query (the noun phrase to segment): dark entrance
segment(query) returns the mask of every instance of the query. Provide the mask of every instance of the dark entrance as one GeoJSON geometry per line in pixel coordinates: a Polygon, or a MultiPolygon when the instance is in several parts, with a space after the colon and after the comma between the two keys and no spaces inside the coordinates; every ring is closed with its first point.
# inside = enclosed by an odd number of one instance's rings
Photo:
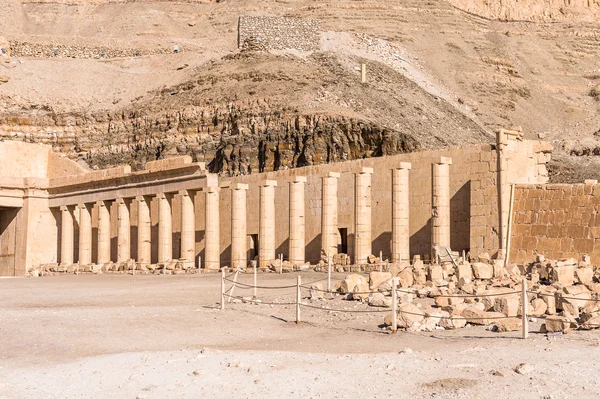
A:
{"type": "Polygon", "coordinates": [[[339,228],[338,231],[339,231],[338,252],[339,253],[348,254],[348,229],[346,228],[339,228]]]}
{"type": "Polygon", "coordinates": [[[16,270],[15,255],[16,247],[16,224],[19,208],[0,208],[0,276],[16,276],[16,270]]]}

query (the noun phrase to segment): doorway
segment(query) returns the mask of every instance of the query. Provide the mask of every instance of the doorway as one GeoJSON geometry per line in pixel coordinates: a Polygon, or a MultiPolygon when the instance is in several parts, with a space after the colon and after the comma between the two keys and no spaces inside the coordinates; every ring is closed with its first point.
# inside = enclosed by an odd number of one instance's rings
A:
{"type": "Polygon", "coordinates": [[[0,276],[16,276],[16,270],[15,253],[16,249],[16,224],[19,208],[0,208],[0,276]]]}
{"type": "Polygon", "coordinates": [[[339,231],[338,246],[338,253],[344,254],[348,254],[348,229],[346,228],[339,228],[338,231],[339,231]]]}

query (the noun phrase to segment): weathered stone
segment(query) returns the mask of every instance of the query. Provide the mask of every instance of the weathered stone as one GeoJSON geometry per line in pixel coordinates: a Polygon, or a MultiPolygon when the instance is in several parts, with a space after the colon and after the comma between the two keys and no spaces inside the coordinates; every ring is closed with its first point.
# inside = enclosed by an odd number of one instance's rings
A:
{"type": "Polygon", "coordinates": [[[379,307],[391,307],[392,305],[392,298],[388,296],[383,295],[382,293],[376,292],[369,295],[368,299],[368,303],[370,306],[379,307]]]}
{"type": "Polygon", "coordinates": [[[568,318],[562,316],[554,315],[546,317],[544,326],[546,332],[559,332],[566,333],[570,331],[570,322],[568,318]]]}
{"type": "Polygon", "coordinates": [[[459,280],[462,279],[468,280],[472,280],[473,276],[471,265],[468,263],[461,263],[463,264],[458,264],[456,268],[456,274],[459,280]]]}
{"type": "Polygon", "coordinates": [[[356,285],[361,284],[367,284],[366,278],[360,275],[356,274],[350,274],[344,278],[341,282],[339,291],[344,294],[351,293],[356,285]]]}
{"type": "Polygon", "coordinates": [[[414,323],[420,323],[424,320],[425,316],[425,312],[420,308],[414,304],[410,303],[400,304],[398,308],[398,326],[404,328],[408,328],[412,327],[414,323]]]}
{"type": "Polygon", "coordinates": [[[519,303],[520,301],[518,297],[512,296],[504,296],[500,298],[496,298],[494,306],[494,311],[501,313],[508,317],[517,317],[519,310],[519,303]]]}
{"type": "Polygon", "coordinates": [[[443,271],[441,266],[439,265],[433,264],[429,266],[429,280],[434,282],[443,281],[443,271]]]}
{"type": "Polygon", "coordinates": [[[378,287],[384,282],[389,281],[392,277],[392,273],[388,272],[382,272],[374,271],[369,273],[369,287],[370,289],[374,289],[378,287]]]}
{"type": "Polygon", "coordinates": [[[545,314],[548,309],[548,307],[545,301],[541,298],[535,298],[531,303],[529,309],[529,315],[536,317],[539,317],[545,314]]]}
{"type": "Polygon", "coordinates": [[[500,333],[514,331],[518,331],[522,329],[522,322],[521,318],[511,318],[504,319],[495,321],[494,324],[496,327],[495,331],[500,333]]]}
{"type": "Polygon", "coordinates": [[[471,264],[472,268],[474,277],[480,279],[489,279],[493,278],[493,266],[491,265],[479,262],[478,262],[471,264]]]}
{"type": "Polygon", "coordinates": [[[420,268],[414,267],[413,270],[414,285],[425,285],[427,281],[427,275],[424,268],[420,268]]]}
{"type": "Polygon", "coordinates": [[[570,313],[574,315],[578,315],[579,311],[584,307],[591,298],[591,294],[586,286],[580,285],[575,286],[568,286],[563,288],[563,292],[559,294],[559,308],[566,310],[570,313]]]}
{"type": "Polygon", "coordinates": [[[585,267],[583,268],[579,268],[575,269],[575,273],[576,281],[582,284],[588,284],[593,282],[593,278],[594,274],[593,269],[590,267],[585,267]]]}
{"type": "Polygon", "coordinates": [[[460,316],[451,315],[449,318],[442,319],[438,324],[442,327],[446,329],[456,329],[465,327],[467,323],[467,321],[464,317],[460,316]]]}
{"type": "Polygon", "coordinates": [[[316,283],[311,284],[309,292],[309,297],[312,299],[319,299],[324,297],[324,287],[322,283],[318,282],[316,283]]]}
{"type": "Polygon", "coordinates": [[[551,281],[558,283],[562,285],[573,285],[575,277],[574,276],[574,266],[560,266],[556,266],[551,268],[549,275],[551,281]]]}
{"type": "Polygon", "coordinates": [[[366,301],[371,293],[371,291],[369,288],[369,284],[365,283],[361,283],[356,285],[355,285],[352,292],[352,298],[355,300],[366,301]]]}
{"type": "Polygon", "coordinates": [[[405,269],[401,271],[398,275],[399,279],[400,287],[405,288],[409,288],[413,286],[414,284],[414,274],[412,269],[410,268],[405,268],[405,269]]]}
{"type": "Polygon", "coordinates": [[[468,323],[480,325],[488,325],[493,323],[497,319],[506,317],[502,313],[481,311],[478,307],[470,306],[464,310],[463,309],[462,315],[467,321],[468,323]]]}

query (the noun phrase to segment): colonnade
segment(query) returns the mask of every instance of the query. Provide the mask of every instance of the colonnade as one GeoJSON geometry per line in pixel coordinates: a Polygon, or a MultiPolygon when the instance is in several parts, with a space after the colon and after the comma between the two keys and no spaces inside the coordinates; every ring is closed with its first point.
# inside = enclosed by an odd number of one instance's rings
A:
{"type": "MultiPolygon", "coordinates": [[[[209,269],[219,269],[221,265],[219,196],[221,187],[211,186],[202,189],[160,193],[154,196],[158,204],[158,237],[157,242],[158,264],[171,260],[173,251],[172,228],[173,200],[177,194],[181,202],[181,221],[180,260],[186,268],[195,267],[196,244],[195,205],[194,197],[198,191],[203,191],[205,196],[205,245],[204,268],[209,269]]],[[[79,265],[92,264],[92,207],[96,205],[98,217],[97,263],[101,264],[111,262],[111,228],[110,209],[113,201],[99,201],[94,204],[87,203],[62,207],[61,264],[74,264],[74,211],[79,211],[79,265]]],[[[133,198],[117,198],[117,262],[126,262],[133,258],[131,251],[131,207],[134,202],[137,209],[137,253],[134,258],[138,264],[146,266],[151,263],[152,242],[150,204],[152,196],[144,195],[133,198]]],[[[410,216],[409,175],[412,164],[402,161],[398,166],[392,169],[391,206],[391,253],[393,262],[410,260],[410,235],[409,222],[410,216]]],[[[364,167],[354,173],[354,264],[366,263],[368,256],[372,254],[372,215],[373,211],[371,177],[374,172],[373,168],[364,167]]],[[[452,162],[450,158],[442,157],[432,165],[432,245],[450,246],[450,180],[449,167],[452,162]]],[[[289,259],[292,264],[304,265],[306,257],[306,229],[305,188],[308,178],[298,175],[289,182],[289,259]]],[[[269,263],[276,258],[276,229],[275,194],[276,180],[262,180],[259,187],[259,267],[268,267],[269,263]]],[[[341,175],[335,171],[321,177],[321,252],[331,256],[338,253],[338,181],[341,175]]],[[[236,268],[247,264],[248,239],[247,230],[247,198],[248,184],[236,183],[227,186],[231,191],[231,256],[229,264],[236,268]]]]}

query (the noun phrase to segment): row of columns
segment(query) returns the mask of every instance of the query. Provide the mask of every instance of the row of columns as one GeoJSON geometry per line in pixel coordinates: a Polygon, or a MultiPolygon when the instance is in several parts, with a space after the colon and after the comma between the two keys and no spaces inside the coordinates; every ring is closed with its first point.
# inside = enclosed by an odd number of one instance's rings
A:
{"type": "MultiPolygon", "coordinates": [[[[117,262],[126,262],[133,258],[131,252],[131,218],[130,207],[132,202],[136,201],[138,217],[136,262],[145,266],[151,264],[151,217],[150,208],[151,196],[138,196],[134,198],[119,198],[115,200],[117,204],[117,262]]],[[[205,267],[215,269],[220,268],[219,225],[219,187],[209,187],[204,190],[206,194],[205,205],[205,267]]],[[[195,191],[185,190],[177,192],[181,199],[181,236],[180,261],[185,263],[187,267],[195,267],[195,218],[194,199],[195,191]]],[[[171,260],[173,251],[172,232],[172,203],[175,193],[161,193],[156,195],[158,206],[158,238],[157,242],[159,263],[171,260]]],[[[97,263],[102,264],[111,262],[111,221],[110,208],[112,201],[102,201],[95,202],[98,215],[97,263]]],[[[79,265],[87,265],[92,263],[92,204],[84,203],[77,206],[79,213],[79,265]]],[[[71,206],[61,206],[61,264],[68,265],[74,263],[74,217],[71,206]]]]}
{"type": "MultiPolygon", "coordinates": [[[[409,200],[409,179],[410,163],[402,162],[392,170],[392,259],[396,262],[410,259],[409,200]]],[[[372,168],[362,168],[355,176],[355,234],[354,247],[355,263],[365,263],[372,252],[372,195],[371,182],[372,168]]],[[[450,212],[449,169],[452,159],[443,157],[433,165],[432,228],[432,244],[450,247],[450,212]]],[[[306,176],[297,176],[289,183],[289,258],[292,263],[303,264],[305,260],[305,192],[306,176]]],[[[265,267],[276,257],[275,222],[275,180],[263,180],[260,185],[259,208],[259,267],[265,267]]],[[[339,173],[331,172],[322,178],[321,250],[329,256],[338,254],[338,185],[339,173]]],[[[231,185],[231,263],[233,267],[245,266],[247,262],[247,184],[236,183],[231,185]]],[[[207,187],[205,191],[205,268],[216,269],[220,268],[219,187],[207,187]]],[[[181,260],[191,267],[195,265],[195,229],[194,192],[183,190],[178,193],[181,199],[181,260]]],[[[172,259],[172,200],[175,193],[161,193],[156,196],[158,203],[158,263],[172,259]]],[[[151,237],[150,196],[137,196],[136,200],[138,213],[137,262],[146,265],[151,262],[151,237]]],[[[131,259],[130,248],[130,199],[118,198],[118,249],[117,262],[124,262],[131,259]]],[[[98,263],[110,263],[110,201],[98,201],[98,263]]],[[[92,259],[91,204],[80,204],[79,209],[80,214],[79,249],[79,264],[90,264],[92,259]]],[[[61,248],[63,264],[73,264],[73,216],[68,207],[62,207],[62,239],[61,248]]]]}

